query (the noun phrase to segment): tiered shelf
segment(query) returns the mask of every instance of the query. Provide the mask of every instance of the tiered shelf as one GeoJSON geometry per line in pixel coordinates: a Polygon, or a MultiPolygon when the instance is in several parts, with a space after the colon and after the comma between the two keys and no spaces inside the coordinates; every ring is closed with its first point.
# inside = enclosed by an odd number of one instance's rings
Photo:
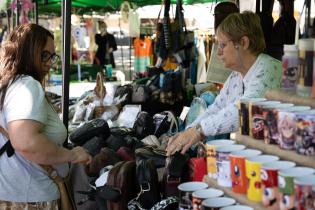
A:
{"type": "Polygon", "coordinates": [[[296,105],[300,105],[309,106],[313,108],[315,108],[315,99],[311,98],[304,97],[296,95],[294,92],[285,91],[278,89],[274,89],[276,90],[270,90],[266,92],[265,97],[266,98],[269,100],[276,100],[287,103],[292,103],[296,105]]]}
{"type": "MultiPolygon", "coordinates": [[[[240,133],[236,133],[235,137],[235,141],[240,144],[242,144],[249,148],[257,149],[261,151],[266,154],[275,155],[281,159],[295,162],[298,165],[308,167],[315,168],[315,156],[307,156],[301,155],[293,151],[285,150],[281,149],[276,145],[265,144],[263,140],[259,140],[252,138],[248,136],[241,135],[240,133]]],[[[294,93],[290,92],[286,92],[278,89],[276,90],[270,90],[266,92],[265,97],[269,100],[278,100],[284,103],[292,103],[296,105],[300,105],[309,106],[315,109],[315,99],[298,96],[294,93]]],[[[210,185],[208,186],[222,190],[225,194],[233,198],[238,202],[244,205],[250,206],[256,210],[264,210],[266,209],[261,203],[257,202],[249,201],[246,196],[242,194],[234,193],[231,188],[223,187],[217,184],[216,180],[211,178],[206,175],[203,180],[210,185]]]]}
{"type": "Polygon", "coordinates": [[[237,143],[245,145],[247,147],[257,149],[261,151],[266,154],[275,155],[279,157],[281,159],[295,162],[298,165],[314,168],[315,168],[315,157],[313,156],[309,156],[301,155],[292,150],[292,151],[288,150],[284,150],[279,148],[278,145],[265,144],[263,140],[260,140],[254,139],[248,136],[241,135],[238,133],[236,133],[235,140],[237,143]]]}
{"type": "Polygon", "coordinates": [[[249,206],[255,209],[256,210],[266,210],[266,209],[262,204],[258,202],[254,202],[247,199],[246,195],[233,192],[232,189],[232,188],[227,187],[223,187],[217,184],[217,181],[213,179],[206,175],[203,181],[206,182],[209,186],[223,191],[225,194],[226,195],[234,199],[239,203],[249,206]]]}

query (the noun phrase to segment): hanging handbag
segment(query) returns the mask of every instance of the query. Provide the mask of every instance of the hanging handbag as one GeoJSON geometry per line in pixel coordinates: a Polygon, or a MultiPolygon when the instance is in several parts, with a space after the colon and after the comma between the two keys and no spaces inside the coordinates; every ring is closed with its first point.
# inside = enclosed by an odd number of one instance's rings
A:
{"type": "MultiPolygon", "coordinates": [[[[61,210],[76,210],[75,205],[70,188],[69,176],[66,178],[62,178],[60,177],[52,166],[42,166],[44,165],[40,166],[45,170],[50,178],[54,181],[58,188],[60,193],[60,201],[59,206],[61,210]]],[[[11,142],[10,144],[9,136],[6,130],[1,126],[0,127],[0,131],[7,139],[7,141],[5,145],[0,148],[0,157],[6,150],[8,157],[11,157],[14,153],[14,147],[13,149],[11,142]]]]}

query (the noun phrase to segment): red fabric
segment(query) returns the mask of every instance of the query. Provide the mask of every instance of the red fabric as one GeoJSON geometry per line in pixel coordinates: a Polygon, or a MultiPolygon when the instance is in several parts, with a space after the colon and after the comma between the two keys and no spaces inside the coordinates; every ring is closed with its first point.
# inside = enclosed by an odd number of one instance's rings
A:
{"type": "Polygon", "coordinates": [[[202,181],[204,176],[207,174],[207,166],[206,159],[205,157],[202,157],[198,158],[190,158],[189,163],[188,161],[190,172],[190,181],[202,181]]]}

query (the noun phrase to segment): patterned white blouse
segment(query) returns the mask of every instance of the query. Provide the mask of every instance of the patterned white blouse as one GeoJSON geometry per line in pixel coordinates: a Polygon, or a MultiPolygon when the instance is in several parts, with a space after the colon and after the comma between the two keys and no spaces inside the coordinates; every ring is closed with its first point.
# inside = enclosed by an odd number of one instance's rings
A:
{"type": "Polygon", "coordinates": [[[281,66],[281,62],[265,54],[260,54],[243,79],[242,75],[239,72],[233,71],[224,84],[224,86],[215,100],[214,103],[209,106],[206,111],[193,122],[189,127],[193,127],[200,124],[205,135],[207,136],[220,134],[233,132],[237,130],[239,126],[237,101],[242,98],[251,98],[264,97],[265,92],[270,89],[280,88],[282,67],[281,66]]]}

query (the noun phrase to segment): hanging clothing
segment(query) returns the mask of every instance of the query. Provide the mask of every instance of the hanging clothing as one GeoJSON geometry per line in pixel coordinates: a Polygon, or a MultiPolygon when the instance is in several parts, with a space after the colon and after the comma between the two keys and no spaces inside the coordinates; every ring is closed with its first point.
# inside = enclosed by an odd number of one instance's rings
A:
{"type": "Polygon", "coordinates": [[[134,56],[135,54],[134,63],[134,78],[139,78],[146,77],[147,75],[146,67],[150,65],[150,59],[153,54],[152,42],[151,38],[145,37],[147,38],[142,39],[140,38],[136,38],[134,41],[134,56]]]}
{"type": "Polygon", "coordinates": [[[199,38],[197,46],[198,50],[198,58],[197,75],[197,83],[206,83],[207,79],[206,62],[206,58],[205,49],[204,40],[202,36],[201,38],[199,38]]]}
{"type": "Polygon", "coordinates": [[[107,51],[111,48],[115,51],[117,50],[117,45],[114,37],[112,34],[106,33],[105,35],[97,34],[95,36],[95,42],[98,46],[94,60],[94,64],[98,64],[102,66],[106,65],[107,64],[111,64],[114,69],[115,67],[115,62],[113,52],[111,52],[107,51]]]}

